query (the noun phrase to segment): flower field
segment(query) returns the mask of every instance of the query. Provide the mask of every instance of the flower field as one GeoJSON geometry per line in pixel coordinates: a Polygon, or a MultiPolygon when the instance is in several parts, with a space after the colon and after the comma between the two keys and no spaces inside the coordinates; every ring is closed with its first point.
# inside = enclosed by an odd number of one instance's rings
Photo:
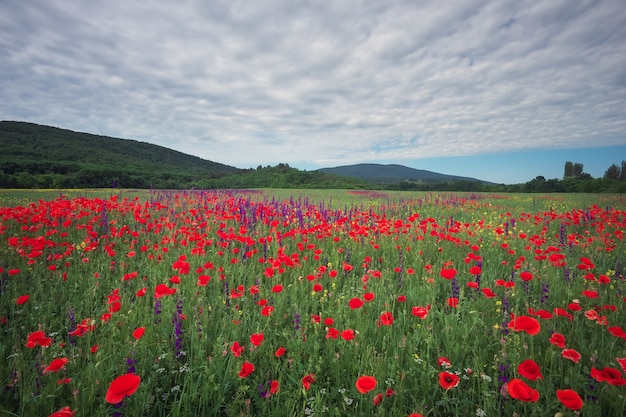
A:
{"type": "Polygon", "coordinates": [[[626,200],[623,196],[431,194],[344,191],[295,193],[254,191],[112,192],[106,196],[57,194],[33,201],[0,200],[0,416],[347,416],[622,416],[626,407],[626,287],[622,265],[626,256],[626,200]]]}

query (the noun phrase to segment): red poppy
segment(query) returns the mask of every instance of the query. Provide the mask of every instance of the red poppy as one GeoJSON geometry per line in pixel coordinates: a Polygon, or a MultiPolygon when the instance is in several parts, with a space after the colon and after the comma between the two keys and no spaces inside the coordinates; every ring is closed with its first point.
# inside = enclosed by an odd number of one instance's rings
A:
{"type": "Polygon", "coordinates": [[[482,288],[481,290],[486,298],[493,298],[497,296],[490,288],[482,288]]]}
{"type": "Polygon", "coordinates": [[[231,345],[230,349],[232,354],[236,357],[240,357],[243,352],[244,352],[245,348],[245,347],[240,345],[238,341],[234,341],[231,345]]]}
{"type": "Polygon", "coordinates": [[[384,396],[380,393],[376,395],[375,395],[373,399],[373,404],[376,406],[381,405],[379,404],[383,402],[384,396]]]}
{"type": "Polygon", "coordinates": [[[264,306],[260,313],[262,316],[269,317],[273,313],[274,309],[274,307],[272,306],[264,306]]]}
{"type": "Polygon", "coordinates": [[[539,394],[537,390],[533,389],[529,386],[523,381],[517,378],[515,378],[507,383],[507,391],[510,396],[515,399],[525,402],[536,402],[539,398],[539,394]]]}
{"type": "Polygon", "coordinates": [[[566,407],[574,411],[577,411],[581,409],[583,405],[583,402],[579,394],[575,391],[571,389],[564,389],[562,390],[557,390],[556,395],[559,401],[566,407]]]}
{"type": "Polygon", "coordinates": [[[275,352],[275,356],[277,357],[281,357],[286,353],[286,349],[283,347],[279,347],[275,352]]]}
{"type": "Polygon", "coordinates": [[[56,372],[64,368],[68,361],[68,359],[66,358],[57,358],[53,360],[52,360],[50,364],[44,369],[44,373],[49,372],[56,372]]]}
{"type": "Polygon", "coordinates": [[[541,329],[540,323],[535,319],[531,317],[527,316],[517,316],[512,319],[508,324],[508,328],[514,329],[516,331],[523,331],[531,335],[537,335],[541,329]]]}
{"type": "Polygon", "coordinates": [[[279,391],[280,385],[279,381],[275,380],[271,380],[270,383],[270,394],[273,395],[277,393],[279,391]]]}
{"type": "Polygon", "coordinates": [[[17,305],[21,305],[25,304],[28,300],[29,298],[29,294],[27,294],[25,295],[19,296],[16,301],[17,305]]]}
{"type": "Polygon", "coordinates": [[[277,293],[279,293],[283,291],[283,286],[281,284],[277,284],[272,287],[272,292],[277,293]]]}
{"type": "Polygon", "coordinates": [[[531,359],[527,359],[520,363],[518,367],[518,371],[520,375],[527,379],[532,380],[542,379],[544,378],[541,372],[539,365],[535,361],[531,359]]]}
{"type": "Polygon", "coordinates": [[[458,306],[459,301],[458,298],[454,297],[451,297],[447,299],[447,303],[449,307],[453,308],[457,308],[458,306]]]}
{"type": "Polygon", "coordinates": [[[356,381],[355,385],[357,390],[362,394],[366,394],[367,392],[371,391],[376,388],[377,384],[376,379],[372,376],[360,376],[356,381]]]}
{"type": "Polygon", "coordinates": [[[327,331],[327,333],[325,337],[327,339],[337,339],[339,336],[339,332],[336,328],[332,327],[329,327],[327,331]]]}
{"type": "Polygon", "coordinates": [[[145,327],[140,327],[136,329],[135,329],[132,334],[135,339],[138,340],[144,335],[145,331],[145,327]]]}
{"type": "Polygon", "coordinates": [[[250,343],[256,346],[260,346],[264,340],[264,334],[262,333],[255,333],[257,334],[252,334],[250,337],[250,343]]]}
{"type": "Polygon", "coordinates": [[[622,370],[626,372],[626,358],[616,358],[617,361],[622,369],[622,370]]]}
{"type": "Polygon", "coordinates": [[[574,363],[578,363],[581,357],[580,353],[573,349],[563,349],[562,354],[564,358],[572,360],[574,363]]]}
{"type": "Polygon", "coordinates": [[[73,417],[76,412],[77,411],[72,411],[69,406],[66,406],[61,409],[49,415],[48,417],[73,417]]]}
{"type": "Polygon", "coordinates": [[[451,367],[451,363],[449,359],[445,357],[439,357],[437,361],[438,366],[446,368],[450,368],[451,367]]]}
{"type": "Polygon", "coordinates": [[[136,294],[137,297],[141,297],[145,296],[146,292],[147,292],[147,288],[145,287],[137,291],[136,294]]]}
{"type": "Polygon", "coordinates": [[[305,390],[309,390],[310,389],[310,385],[315,382],[315,376],[314,374],[310,374],[303,377],[301,382],[305,390]]]}
{"type": "Polygon", "coordinates": [[[414,306],[413,308],[412,306],[411,314],[420,318],[424,320],[428,316],[429,310],[429,308],[420,307],[418,306],[414,306]]]}
{"type": "Polygon", "coordinates": [[[601,370],[599,370],[594,367],[593,366],[590,375],[599,382],[606,382],[611,385],[616,386],[622,386],[626,385],[626,379],[622,377],[621,372],[617,369],[609,367],[605,367],[601,370]]]}
{"type": "Polygon", "coordinates": [[[355,333],[354,330],[350,329],[348,329],[341,332],[341,336],[344,340],[348,341],[353,339],[355,337],[355,333]]]}
{"type": "Polygon", "coordinates": [[[349,302],[349,307],[352,309],[357,309],[362,307],[364,303],[360,298],[352,298],[349,302]]]}
{"type": "Polygon", "coordinates": [[[469,269],[469,273],[473,275],[480,275],[482,272],[481,266],[475,265],[469,269]]]}
{"type": "Polygon", "coordinates": [[[170,295],[176,293],[177,289],[168,287],[166,284],[159,284],[155,287],[154,298],[161,298],[167,295],[170,295]]]}
{"type": "Polygon", "coordinates": [[[244,361],[244,363],[242,364],[240,372],[238,373],[239,377],[244,378],[248,377],[254,370],[254,365],[248,361],[244,361]]]}
{"type": "Polygon", "coordinates": [[[49,347],[53,339],[46,337],[44,331],[36,331],[29,334],[27,338],[27,341],[25,345],[28,348],[33,348],[38,345],[42,347],[49,347]]]}
{"type": "Polygon", "coordinates": [[[530,281],[533,279],[533,275],[531,272],[527,271],[524,271],[520,273],[520,278],[524,281],[530,281]]]}
{"type": "Polygon", "coordinates": [[[563,349],[565,346],[565,338],[562,334],[558,333],[554,333],[549,339],[550,343],[554,345],[563,349]]]}
{"type": "Polygon", "coordinates": [[[441,277],[445,279],[450,280],[455,277],[457,272],[456,269],[452,268],[448,268],[450,269],[442,269],[440,272],[441,277]]]}
{"type": "Polygon", "coordinates": [[[122,401],[126,396],[130,396],[138,389],[141,379],[137,374],[127,373],[114,379],[109,386],[105,396],[106,403],[116,404],[122,401]]]}
{"type": "Polygon", "coordinates": [[[459,376],[453,373],[446,371],[443,372],[439,373],[439,384],[443,389],[448,390],[458,386],[460,380],[459,376]]]}
{"type": "Polygon", "coordinates": [[[380,320],[382,324],[386,326],[390,326],[393,324],[394,318],[391,312],[385,312],[380,315],[380,320]]]}
{"type": "Polygon", "coordinates": [[[409,417],[423,417],[423,415],[419,413],[413,413],[408,416],[409,417]]]}
{"type": "Polygon", "coordinates": [[[375,294],[371,292],[366,292],[368,293],[363,294],[363,299],[368,302],[374,300],[375,296],[375,294]]]}

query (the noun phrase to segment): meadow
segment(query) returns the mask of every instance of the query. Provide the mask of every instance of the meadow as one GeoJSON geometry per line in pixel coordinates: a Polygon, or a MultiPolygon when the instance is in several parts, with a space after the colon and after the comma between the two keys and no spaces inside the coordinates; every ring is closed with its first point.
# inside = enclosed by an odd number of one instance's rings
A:
{"type": "Polygon", "coordinates": [[[549,195],[290,190],[186,191],[55,190],[51,191],[0,191],[0,416],[425,416],[623,416],[626,405],[626,286],[622,267],[626,253],[626,198],[622,195],[553,194],[549,195]]]}

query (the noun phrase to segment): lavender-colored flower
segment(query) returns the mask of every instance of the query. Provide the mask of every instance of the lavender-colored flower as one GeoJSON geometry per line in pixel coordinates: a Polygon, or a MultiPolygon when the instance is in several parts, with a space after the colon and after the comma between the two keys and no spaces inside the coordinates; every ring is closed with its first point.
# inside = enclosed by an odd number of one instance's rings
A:
{"type": "Polygon", "coordinates": [[[176,306],[176,310],[172,320],[174,331],[174,341],[175,355],[178,360],[184,355],[182,348],[182,333],[183,335],[182,326],[182,316],[183,306],[182,299],[178,299],[176,306]]]}
{"type": "Polygon", "coordinates": [[[548,302],[549,294],[549,285],[547,282],[543,281],[542,280],[541,289],[542,291],[541,304],[545,304],[548,302]]]}

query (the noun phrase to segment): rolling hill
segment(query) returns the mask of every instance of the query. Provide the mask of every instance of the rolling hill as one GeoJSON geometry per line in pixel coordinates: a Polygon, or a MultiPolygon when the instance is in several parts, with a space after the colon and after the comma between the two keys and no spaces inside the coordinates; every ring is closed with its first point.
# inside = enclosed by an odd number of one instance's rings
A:
{"type": "Polygon", "coordinates": [[[379,164],[362,163],[360,164],[341,166],[329,168],[323,168],[319,170],[326,173],[362,179],[376,183],[383,184],[398,184],[406,181],[413,182],[422,182],[429,183],[443,181],[447,182],[458,181],[463,181],[488,183],[474,178],[442,174],[430,171],[411,168],[402,165],[392,164],[387,165],[379,164]]]}

